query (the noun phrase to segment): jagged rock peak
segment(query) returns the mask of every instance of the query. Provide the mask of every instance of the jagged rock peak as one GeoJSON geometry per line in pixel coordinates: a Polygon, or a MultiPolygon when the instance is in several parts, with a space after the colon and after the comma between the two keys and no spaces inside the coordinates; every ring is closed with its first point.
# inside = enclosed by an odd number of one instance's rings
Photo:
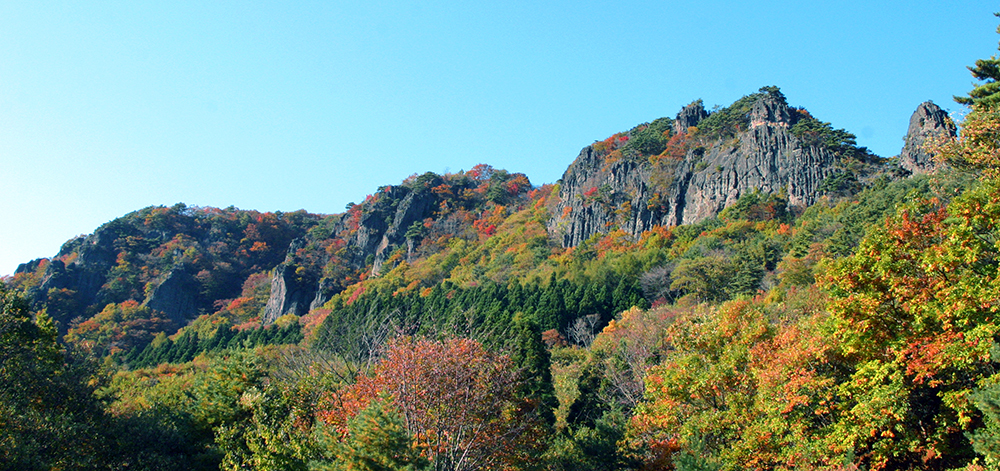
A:
{"type": "Polygon", "coordinates": [[[938,169],[940,165],[925,148],[928,141],[938,136],[946,135],[951,137],[956,136],[956,128],[945,111],[931,101],[927,101],[919,105],[911,117],[907,133],[904,139],[905,143],[899,157],[900,166],[905,169],[915,174],[922,174],[931,173],[938,169]]]}
{"type": "Polygon", "coordinates": [[[790,109],[784,96],[776,87],[766,87],[761,90],[769,92],[754,103],[750,113],[750,125],[752,129],[763,125],[770,125],[783,127],[787,127],[791,125],[792,121],[790,109]]]}
{"type": "MultiPolygon", "coordinates": [[[[722,139],[718,130],[707,139],[698,133],[688,142],[685,154],[645,159],[606,159],[606,152],[591,146],[585,147],[560,180],[559,201],[547,226],[552,233],[561,238],[564,247],[576,246],[595,234],[617,228],[636,238],[655,226],[670,226],[695,223],[714,216],[746,194],[757,191],[767,194],[783,194],[788,205],[805,208],[821,197],[820,188],[825,179],[838,172],[838,155],[823,145],[806,145],[790,131],[799,114],[793,111],[778,87],[762,87],[759,93],[741,99],[738,106],[719,111],[729,122],[713,124],[732,131],[734,139],[722,139]]],[[[694,102],[679,113],[675,123],[705,115],[700,102],[694,102]]],[[[711,128],[702,120],[698,127],[711,128]]]]}
{"type": "Polygon", "coordinates": [[[700,121],[709,116],[704,107],[701,99],[699,99],[682,108],[676,117],[674,124],[674,130],[675,134],[685,133],[691,127],[696,126],[700,121]]]}

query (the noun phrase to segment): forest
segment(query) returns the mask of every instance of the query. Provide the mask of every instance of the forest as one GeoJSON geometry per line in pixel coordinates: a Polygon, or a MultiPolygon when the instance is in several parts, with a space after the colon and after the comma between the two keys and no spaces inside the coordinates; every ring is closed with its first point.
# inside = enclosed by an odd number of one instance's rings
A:
{"type": "MultiPolygon", "coordinates": [[[[1000,83],[1000,59],[995,56],[968,68],[981,83],[955,100],[968,107],[957,136],[932,139],[925,146],[939,163],[937,172],[908,175],[854,143],[854,136],[794,107],[794,138],[840,158],[841,170],[823,181],[821,197],[808,206],[794,205],[783,192],[750,191],[715,216],[693,224],[654,227],[635,236],[612,222],[576,246],[564,247],[551,233],[562,183],[534,186],[525,175],[483,165],[456,173],[416,175],[380,190],[341,214],[275,213],[178,205],[141,209],[103,225],[92,238],[69,240],[55,257],[26,263],[0,286],[0,470],[734,470],[751,469],[902,470],[983,470],[1000,468],[1000,83]],[[381,244],[365,232],[374,226],[385,234],[381,244]],[[280,289],[290,306],[276,306],[280,289]]],[[[660,178],[684,156],[699,155],[714,144],[740,138],[755,100],[781,93],[767,86],[685,130],[666,117],[594,143],[593,150],[607,165],[630,159],[660,178]]],[[[595,185],[577,197],[580,207],[609,206],[610,190],[595,185]]],[[[657,194],[647,202],[651,212],[666,204],[657,194]]]]}

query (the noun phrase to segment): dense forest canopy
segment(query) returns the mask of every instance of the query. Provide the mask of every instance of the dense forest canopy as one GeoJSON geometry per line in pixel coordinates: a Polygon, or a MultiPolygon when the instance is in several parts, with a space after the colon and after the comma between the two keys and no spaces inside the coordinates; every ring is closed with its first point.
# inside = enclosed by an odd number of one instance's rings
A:
{"type": "Polygon", "coordinates": [[[661,118],[596,142],[582,154],[609,168],[632,168],[659,189],[646,210],[667,211],[666,191],[680,171],[713,172],[702,159],[775,134],[836,163],[812,205],[795,205],[786,191],[751,190],[733,198],[721,212],[690,225],[652,225],[640,232],[625,230],[630,216],[649,214],[617,202],[614,188],[595,186],[564,202],[563,184],[533,186],[525,175],[483,165],[456,173],[414,175],[398,185],[385,186],[341,214],[275,213],[178,205],[142,209],[107,223],[91,235],[66,242],[56,257],[29,262],[0,284],[0,463],[4,469],[516,470],[995,469],[1000,463],[1000,114],[995,57],[969,68],[983,83],[956,100],[971,107],[958,136],[932,135],[924,146],[939,162],[936,172],[913,175],[857,146],[853,135],[794,107],[774,121],[754,122],[764,103],[785,103],[777,87],[766,87],[712,113],[692,102],[697,125],[681,126],[682,118],[661,118]],[[576,245],[564,246],[553,220],[601,210],[615,216],[576,245]]]}

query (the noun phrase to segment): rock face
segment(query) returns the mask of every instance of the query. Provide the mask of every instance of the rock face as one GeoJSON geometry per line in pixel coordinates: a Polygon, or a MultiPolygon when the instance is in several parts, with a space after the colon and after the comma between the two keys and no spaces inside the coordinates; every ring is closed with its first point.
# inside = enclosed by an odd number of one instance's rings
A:
{"type": "Polygon", "coordinates": [[[157,285],[144,303],[147,307],[161,312],[177,326],[182,326],[197,313],[198,295],[200,286],[185,266],[181,264],[172,268],[162,282],[157,285]]]}
{"type": "Polygon", "coordinates": [[[789,205],[803,207],[813,204],[819,196],[819,186],[825,178],[837,172],[834,155],[823,147],[802,145],[789,129],[791,125],[789,108],[783,99],[768,95],[756,102],[750,114],[750,130],[739,134],[737,145],[715,144],[704,158],[705,169],[691,174],[682,199],[678,201],[678,213],[677,224],[691,224],[716,215],[746,193],[756,190],[769,194],[783,192],[787,194],[789,205]]]}
{"type": "MultiPolygon", "coordinates": [[[[382,234],[381,239],[374,252],[375,256],[373,271],[373,275],[378,275],[383,264],[390,253],[397,247],[406,244],[406,239],[405,235],[409,227],[415,222],[423,220],[432,210],[436,203],[436,199],[430,194],[424,194],[410,191],[402,197],[392,217],[392,221],[382,234]]],[[[405,187],[395,187],[405,190],[405,187]]]]}
{"type": "MultiPolygon", "coordinates": [[[[115,265],[116,255],[113,244],[114,236],[112,228],[102,227],[90,236],[73,238],[64,244],[56,258],[50,260],[46,267],[40,285],[26,293],[34,305],[43,305],[51,290],[67,290],[72,292],[76,302],[82,305],[98,303],[101,298],[101,287],[105,282],[108,270],[115,265]],[[56,259],[70,254],[77,251],[78,256],[68,264],[56,259]]],[[[22,264],[15,273],[34,271],[40,261],[35,261],[28,264],[22,264]]],[[[67,327],[70,320],[57,315],[55,319],[63,330],[67,327]]]]}
{"type": "Polygon", "coordinates": [[[946,112],[931,101],[921,103],[911,117],[907,133],[904,139],[905,143],[899,157],[900,167],[914,174],[923,174],[935,172],[940,165],[925,148],[925,144],[930,140],[938,136],[956,136],[956,127],[946,112]]]}
{"type": "Polygon", "coordinates": [[[270,297],[265,307],[262,319],[264,324],[271,324],[279,317],[286,314],[304,315],[309,311],[311,302],[316,294],[315,280],[305,280],[298,276],[294,265],[283,264],[275,268],[272,278],[270,297]]]}
{"type": "Polygon", "coordinates": [[[703,119],[709,116],[705,109],[701,100],[698,100],[682,108],[676,117],[674,125],[674,134],[685,133],[691,127],[696,126],[703,119]]]}
{"type": "MultiPolygon", "coordinates": [[[[356,233],[345,251],[353,255],[344,261],[353,268],[360,268],[372,262],[372,275],[377,276],[388,258],[397,248],[404,247],[412,251],[412,244],[406,238],[407,229],[415,222],[421,221],[430,215],[440,202],[438,197],[430,191],[417,191],[404,186],[392,186],[380,191],[378,197],[361,205],[361,214],[356,233]]],[[[297,259],[296,252],[303,247],[304,241],[300,240],[292,243],[285,261],[275,269],[272,276],[270,296],[263,315],[263,323],[268,324],[284,314],[304,315],[310,310],[320,307],[338,292],[330,281],[318,274],[318,267],[309,265],[297,259]]],[[[344,230],[342,225],[334,231],[344,230]]]]}
{"type": "MultiPolygon", "coordinates": [[[[756,190],[768,193],[785,192],[790,205],[806,206],[815,202],[824,179],[838,172],[835,155],[824,147],[817,145],[806,145],[792,134],[793,115],[781,93],[768,93],[761,96],[754,104],[748,116],[749,129],[736,133],[735,137],[720,139],[706,147],[693,145],[681,159],[661,158],[657,162],[641,159],[625,159],[609,162],[591,146],[584,148],[561,179],[560,202],[548,226],[566,247],[576,246],[594,234],[606,232],[614,226],[635,237],[657,225],[669,226],[694,223],[716,215],[743,195],[756,190]]],[[[705,109],[697,102],[681,110],[675,123],[676,130],[701,120],[705,109]]]]}

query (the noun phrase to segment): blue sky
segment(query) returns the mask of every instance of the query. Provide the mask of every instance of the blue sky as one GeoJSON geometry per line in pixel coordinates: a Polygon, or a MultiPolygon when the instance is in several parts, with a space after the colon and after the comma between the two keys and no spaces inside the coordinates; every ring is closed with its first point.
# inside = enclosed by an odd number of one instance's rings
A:
{"type": "Polygon", "coordinates": [[[0,2],[0,275],[13,272],[18,263],[54,255],[64,241],[128,212],[150,205],[234,206],[246,209],[335,213],[384,184],[393,184],[414,173],[456,171],[482,163],[527,174],[534,184],[555,182],[584,145],[662,116],[673,117],[682,106],[700,97],[708,106],[727,104],[766,85],[778,85],[793,105],[806,107],[818,118],[857,134],[859,143],[886,157],[899,153],[909,117],[918,104],[929,99],[955,113],[963,109],[950,99],[971,89],[972,79],[964,66],[997,53],[997,3],[982,1],[923,1],[453,2],[374,2],[0,2]]]}

